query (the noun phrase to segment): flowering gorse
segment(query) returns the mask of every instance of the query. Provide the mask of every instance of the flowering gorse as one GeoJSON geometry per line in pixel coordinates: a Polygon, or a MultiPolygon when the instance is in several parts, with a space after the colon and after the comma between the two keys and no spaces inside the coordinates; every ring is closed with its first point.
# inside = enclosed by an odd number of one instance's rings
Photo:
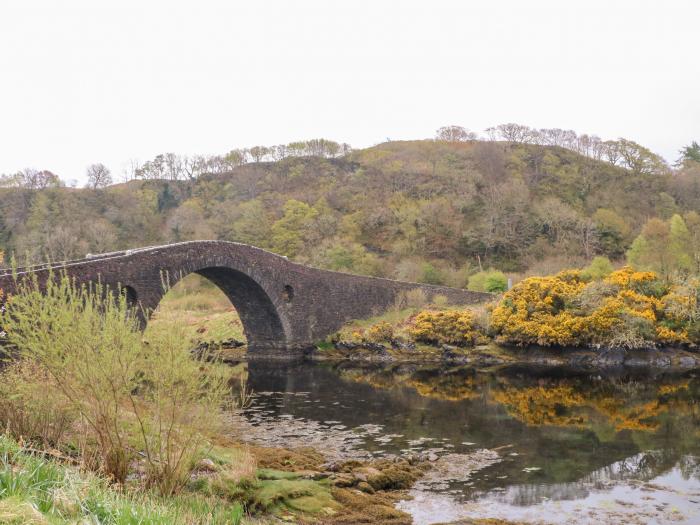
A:
{"type": "Polygon", "coordinates": [[[628,266],[613,272],[602,280],[592,281],[577,270],[567,270],[553,276],[528,278],[519,283],[506,293],[492,313],[491,328],[500,341],[517,345],[570,346],[604,346],[628,348],[650,347],[659,344],[688,344],[700,342],[691,335],[697,328],[698,285],[694,282],[669,287],[654,272],[639,272],[628,266]]]}

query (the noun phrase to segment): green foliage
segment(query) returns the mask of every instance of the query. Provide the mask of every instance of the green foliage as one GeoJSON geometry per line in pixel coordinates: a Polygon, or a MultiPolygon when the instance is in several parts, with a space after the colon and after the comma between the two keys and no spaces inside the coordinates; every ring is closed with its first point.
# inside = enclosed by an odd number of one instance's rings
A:
{"type": "Polygon", "coordinates": [[[316,210],[307,204],[296,200],[288,200],[284,206],[284,215],[272,225],[270,244],[272,249],[277,253],[293,257],[299,253],[304,246],[305,235],[310,228],[313,221],[319,213],[316,210]]]}
{"type": "Polygon", "coordinates": [[[678,165],[687,165],[691,163],[700,163],[700,145],[695,140],[691,144],[682,148],[680,152],[681,156],[678,160],[678,165]]]}
{"type": "Polygon", "coordinates": [[[99,286],[93,288],[77,287],[66,277],[50,276],[42,294],[35,281],[24,281],[0,316],[0,323],[7,332],[8,342],[16,347],[22,359],[41,372],[35,375],[12,375],[28,383],[29,395],[15,398],[17,412],[30,412],[38,401],[32,394],[47,375],[52,380],[47,384],[53,399],[39,406],[45,415],[51,403],[59,403],[79,415],[81,420],[80,448],[87,465],[97,456],[97,467],[117,482],[125,482],[136,449],[143,453],[146,463],[146,481],[164,494],[170,494],[182,487],[206,437],[205,432],[217,428],[219,411],[214,408],[221,405],[227,393],[226,376],[216,368],[189,357],[189,341],[176,329],[167,329],[152,335],[147,345],[142,341],[137,318],[121,293],[117,296],[99,286]]]}
{"type": "Polygon", "coordinates": [[[601,252],[610,257],[619,257],[624,254],[628,241],[631,229],[625,219],[612,210],[603,208],[599,208],[595,213],[593,217],[598,235],[598,240],[601,252]]]}
{"type": "MultiPolygon", "coordinates": [[[[685,221],[692,238],[696,233],[685,215],[700,207],[700,169],[695,161],[685,162],[672,177],[661,159],[639,144],[624,140],[604,142],[563,130],[539,130],[508,123],[491,131],[504,142],[475,141],[468,131],[455,125],[439,130],[439,140],[392,142],[352,152],[344,145],[321,139],[275,146],[233,150],[223,156],[183,158],[167,152],[137,168],[135,180],[97,190],[72,190],[58,186],[49,172],[26,171],[0,180],[0,249],[32,261],[75,259],[93,253],[173,241],[212,238],[248,243],[278,252],[306,264],[342,271],[463,286],[462,268],[480,264],[516,273],[562,256],[573,262],[603,254],[615,262],[622,258],[651,212],[665,221],[678,213],[685,221]]],[[[700,259],[693,259],[693,272],[700,271],[700,259]]],[[[646,261],[645,266],[658,267],[658,261],[646,261]]]]}
{"type": "Polygon", "coordinates": [[[378,257],[370,253],[361,245],[357,243],[351,243],[335,242],[326,248],[319,251],[317,255],[311,257],[310,262],[318,266],[333,270],[372,276],[381,276],[382,272],[382,267],[381,262],[378,257]]]}
{"type": "Polygon", "coordinates": [[[582,277],[587,280],[599,280],[607,276],[613,272],[613,266],[607,257],[601,256],[597,256],[591,261],[590,265],[582,270],[582,277]]]}
{"type": "Polygon", "coordinates": [[[105,480],[71,467],[41,459],[31,455],[6,436],[0,435],[0,523],[11,525],[42,525],[46,524],[67,525],[78,523],[98,523],[106,525],[158,525],[199,523],[212,525],[239,524],[243,514],[241,505],[224,505],[190,495],[164,500],[158,500],[147,495],[128,494],[112,489],[105,480]]]}
{"type": "Polygon", "coordinates": [[[429,284],[440,285],[444,284],[445,278],[443,272],[432,264],[426,261],[422,266],[420,277],[418,278],[418,282],[429,284]]]}
{"type": "Polygon", "coordinates": [[[505,274],[499,271],[492,269],[478,272],[469,277],[468,282],[467,289],[472,291],[489,292],[497,293],[506,291],[508,286],[508,280],[505,274]]]}
{"type": "Polygon", "coordinates": [[[698,242],[700,235],[700,221],[697,221],[695,215],[688,216],[693,228],[692,232],[681,215],[675,214],[667,222],[656,218],[649,219],[642,229],[642,233],[635,239],[627,254],[628,262],[638,268],[655,271],[667,278],[677,273],[685,274],[698,271],[697,261],[700,254],[700,246],[698,242]]]}
{"type": "Polygon", "coordinates": [[[33,360],[21,359],[7,364],[0,374],[0,398],[4,399],[0,407],[0,424],[11,435],[21,437],[26,441],[41,447],[57,447],[62,445],[67,434],[77,417],[77,412],[61,394],[53,377],[33,360]]]}

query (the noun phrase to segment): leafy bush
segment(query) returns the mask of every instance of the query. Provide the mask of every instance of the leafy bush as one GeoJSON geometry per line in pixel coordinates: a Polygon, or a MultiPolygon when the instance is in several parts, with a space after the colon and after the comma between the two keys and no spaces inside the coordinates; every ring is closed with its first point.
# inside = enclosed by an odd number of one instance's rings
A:
{"type": "Polygon", "coordinates": [[[415,341],[433,344],[453,344],[463,346],[473,346],[478,340],[480,335],[474,321],[474,315],[468,310],[447,310],[445,311],[422,311],[413,318],[408,329],[409,336],[415,341]]]}
{"type": "Polygon", "coordinates": [[[419,278],[419,282],[428,284],[439,285],[443,285],[445,282],[445,277],[441,269],[438,268],[431,263],[427,262],[423,264],[421,274],[419,278]]]}
{"type": "Polygon", "coordinates": [[[608,258],[603,256],[596,256],[591,262],[589,266],[582,271],[582,277],[587,280],[599,280],[607,276],[613,272],[613,268],[608,258]]]}
{"type": "MultiPolygon", "coordinates": [[[[55,386],[56,398],[78,414],[81,422],[78,428],[79,447],[88,465],[96,455],[97,467],[118,483],[125,480],[136,450],[143,454],[146,464],[146,481],[164,494],[174,493],[186,482],[189,470],[205,439],[205,432],[218,423],[219,410],[226,392],[226,378],[213,367],[189,357],[187,337],[172,329],[155,334],[147,344],[142,341],[137,318],[123,297],[99,286],[91,288],[77,287],[65,276],[58,278],[50,276],[42,292],[34,281],[20,283],[18,293],[11,298],[0,318],[0,324],[6,328],[8,341],[16,346],[22,358],[42,372],[35,377],[21,376],[31,390],[47,376],[55,386]]],[[[23,410],[28,411],[36,401],[30,396],[25,396],[23,410]]]]}
{"type": "Polygon", "coordinates": [[[467,288],[472,291],[489,292],[495,293],[500,292],[506,292],[508,285],[508,281],[506,276],[502,272],[492,269],[481,271],[469,277],[467,288]]]}
{"type": "Polygon", "coordinates": [[[691,305],[696,299],[696,288],[689,287],[670,289],[654,272],[638,272],[628,266],[611,273],[601,281],[588,282],[588,276],[583,272],[571,270],[552,276],[525,279],[508,292],[492,313],[491,328],[502,342],[525,345],[593,346],[600,345],[624,348],[650,347],[658,343],[694,343],[689,336],[690,319],[684,313],[692,311],[691,305]]]}
{"type": "Polygon", "coordinates": [[[364,337],[367,341],[376,343],[389,342],[394,338],[394,330],[392,325],[384,320],[369,327],[364,337]]]}

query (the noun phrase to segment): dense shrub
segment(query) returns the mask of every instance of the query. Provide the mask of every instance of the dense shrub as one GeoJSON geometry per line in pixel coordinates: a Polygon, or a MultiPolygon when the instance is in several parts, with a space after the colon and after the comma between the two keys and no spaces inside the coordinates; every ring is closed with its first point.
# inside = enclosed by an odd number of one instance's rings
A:
{"type": "Polygon", "coordinates": [[[589,266],[582,271],[582,277],[587,280],[599,280],[607,276],[613,272],[613,267],[609,259],[603,256],[596,256],[591,262],[589,266]]]}
{"type": "Polygon", "coordinates": [[[489,292],[503,292],[507,290],[508,284],[507,276],[499,271],[490,269],[485,271],[481,271],[469,277],[467,288],[472,291],[489,292]]]}
{"type": "Polygon", "coordinates": [[[76,419],[77,413],[72,406],[61,394],[52,376],[34,360],[20,359],[8,364],[0,373],[0,426],[12,435],[41,447],[56,447],[61,445],[67,433],[76,419]]]}
{"type": "Polygon", "coordinates": [[[590,277],[584,272],[571,270],[547,277],[534,277],[523,280],[507,293],[492,313],[491,328],[502,342],[525,345],[594,346],[600,345],[625,348],[651,347],[658,343],[693,343],[688,330],[693,324],[686,313],[692,311],[691,304],[697,304],[697,288],[690,284],[670,289],[654,272],[638,272],[629,267],[625,267],[610,274],[601,281],[589,281],[590,277]]]}
{"type": "Polygon", "coordinates": [[[446,310],[444,311],[422,311],[415,316],[410,323],[408,330],[409,335],[414,341],[432,344],[451,344],[463,346],[472,346],[477,343],[480,338],[480,334],[476,326],[473,314],[468,310],[446,310]]]}
{"type": "Polygon", "coordinates": [[[384,320],[369,327],[364,336],[364,339],[370,342],[378,343],[385,342],[390,342],[394,337],[394,330],[392,325],[384,320]]]}
{"type": "Polygon", "coordinates": [[[218,423],[220,407],[226,393],[226,377],[215,368],[190,357],[187,338],[173,328],[153,334],[147,345],[142,340],[136,315],[128,306],[125,297],[117,296],[98,286],[94,288],[76,287],[67,277],[57,278],[49,277],[45,290],[40,292],[35,282],[23,283],[0,316],[0,324],[5,328],[9,342],[16,346],[25,366],[36,367],[37,374],[14,374],[10,376],[25,383],[28,395],[14,399],[20,404],[12,410],[29,412],[37,406],[45,412],[50,403],[65,405],[79,416],[76,441],[89,467],[91,458],[97,458],[96,466],[117,482],[125,481],[136,452],[144,456],[146,482],[165,494],[173,493],[187,481],[189,470],[201,448],[207,432],[218,423]],[[39,401],[35,395],[47,376],[52,400],[39,401]]]}

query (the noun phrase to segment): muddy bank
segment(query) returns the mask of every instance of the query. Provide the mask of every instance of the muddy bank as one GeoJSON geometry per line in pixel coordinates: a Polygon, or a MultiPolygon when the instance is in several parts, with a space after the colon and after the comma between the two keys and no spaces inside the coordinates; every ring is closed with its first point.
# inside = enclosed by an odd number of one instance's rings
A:
{"type": "Polygon", "coordinates": [[[640,367],[666,369],[691,369],[700,368],[700,353],[678,348],[666,348],[635,350],[613,349],[548,348],[538,347],[507,347],[494,344],[465,348],[448,345],[438,347],[401,343],[395,344],[338,342],[331,345],[323,345],[312,350],[307,357],[313,360],[341,360],[379,362],[440,362],[450,364],[470,364],[478,366],[513,364],[555,366],[564,366],[569,368],[594,369],[622,367],[640,367]]]}

